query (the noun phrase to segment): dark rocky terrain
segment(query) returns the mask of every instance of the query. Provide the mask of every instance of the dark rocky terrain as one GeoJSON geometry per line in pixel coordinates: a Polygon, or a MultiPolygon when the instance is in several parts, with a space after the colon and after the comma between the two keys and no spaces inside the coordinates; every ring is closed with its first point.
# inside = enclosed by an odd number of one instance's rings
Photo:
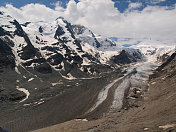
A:
{"type": "MultiPolygon", "coordinates": [[[[34,23],[29,22],[21,24],[16,20],[3,12],[0,12],[0,94],[0,126],[12,132],[20,132],[38,129],[84,116],[88,109],[90,109],[95,102],[98,95],[102,88],[107,85],[113,80],[124,75],[126,69],[124,65],[139,61],[143,56],[140,51],[135,49],[119,50],[109,58],[103,58],[103,53],[99,49],[105,47],[115,47],[114,42],[108,39],[97,39],[94,33],[83,26],[77,25],[73,25],[62,18],[58,18],[54,24],[56,25],[51,25],[49,24],[45,27],[40,26],[36,27],[34,23]]],[[[103,115],[99,114],[98,117],[103,115]]]]}
{"type": "MultiPolygon", "coordinates": [[[[87,121],[81,120],[74,120],[53,126],[35,131],[36,132],[45,132],[49,131],[56,132],[54,131],[60,132],[64,131],[77,132],[83,132],[81,131],[87,132],[91,131],[96,132],[104,131],[111,132],[128,132],[126,131],[135,132],[147,131],[152,132],[176,132],[176,102],[175,97],[176,91],[175,93],[176,85],[176,58],[174,52],[170,57],[168,57],[164,63],[156,69],[154,73],[150,77],[149,85],[149,89],[144,95],[143,100],[139,100],[137,97],[133,103],[138,104],[138,106],[134,105],[129,108],[125,108],[110,114],[100,119],[96,120],[87,121]]],[[[130,100],[127,99],[129,103],[130,100]]]]}

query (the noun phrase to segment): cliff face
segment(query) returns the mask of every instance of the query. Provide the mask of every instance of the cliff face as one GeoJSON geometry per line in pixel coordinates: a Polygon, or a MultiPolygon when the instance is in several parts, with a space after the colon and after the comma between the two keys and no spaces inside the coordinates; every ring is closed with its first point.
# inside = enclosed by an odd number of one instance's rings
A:
{"type": "Polygon", "coordinates": [[[138,49],[136,52],[135,52],[131,54],[128,53],[128,51],[122,50],[119,55],[117,55],[113,56],[111,60],[116,64],[120,64],[124,65],[125,64],[129,64],[133,62],[138,62],[136,61],[142,59],[142,55],[138,49]]]}

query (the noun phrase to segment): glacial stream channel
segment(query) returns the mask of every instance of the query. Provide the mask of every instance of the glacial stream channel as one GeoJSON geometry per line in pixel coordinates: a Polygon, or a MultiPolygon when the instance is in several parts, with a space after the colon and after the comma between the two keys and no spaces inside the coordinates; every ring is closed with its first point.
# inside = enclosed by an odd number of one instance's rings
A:
{"type": "Polygon", "coordinates": [[[142,91],[146,91],[148,87],[148,83],[149,75],[152,74],[152,70],[153,70],[158,66],[156,63],[149,61],[151,60],[145,60],[147,61],[142,61],[135,64],[131,64],[128,68],[126,73],[121,77],[116,79],[112,82],[103,88],[100,92],[97,98],[97,100],[96,102],[88,112],[90,112],[94,110],[107,99],[107,97],[111,95],[108,95],[108,92],[116,83],[119,83],[116,88],[114,92],[114,97],[113,101],[110,105],[110,110],[119,110],[122,108],[123,104],[124,95],[126,90],[131,88],[133,87],[137,87],[141,89],[142,91]]]}

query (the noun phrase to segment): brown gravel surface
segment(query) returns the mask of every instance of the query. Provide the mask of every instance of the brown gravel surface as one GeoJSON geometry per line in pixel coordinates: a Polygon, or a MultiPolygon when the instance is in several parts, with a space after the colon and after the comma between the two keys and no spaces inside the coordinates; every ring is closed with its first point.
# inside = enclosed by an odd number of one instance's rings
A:
{"type": "Polygon", "coordinates": [[[35,132],[91,132],[140,132],[144,131],[155,132],[176,132],[176,73],[176,57],[169,64],[165,66],[153,75],[151,77],[149,84],[149,90],[144,95],[144,99],[142,102],[140,101],[137,102],[141,105],[138,107],[132,107],[126,110],[125,109],[109,114],[102,118],[97,120],[87,121],[78,121],[74,120],[53,126],[46,128],[34,131],[35,132]]]}

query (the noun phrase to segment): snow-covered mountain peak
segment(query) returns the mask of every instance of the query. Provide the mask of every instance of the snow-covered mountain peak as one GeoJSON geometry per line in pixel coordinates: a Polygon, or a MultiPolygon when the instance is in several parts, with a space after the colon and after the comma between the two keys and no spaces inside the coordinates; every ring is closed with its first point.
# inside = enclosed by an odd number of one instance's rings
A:
{"type": "Polygon", "coordinates": [[[15,19],[14,19],[6,13],[2,12],[0,14],[0,27],[9,32],[14,32],[16,29],[14,24],[12,23],[16,21],[15,19]]]}
{"type": "Polygon", "coordinates": [[[26,95],[20,94],[16,97],[13,96],[14,100],[29,101],[31,105],[33,101],[45,97],[50,97],[54,95],[59,95],[61,89],[68,87],[64,84],[69,84],[71,80],[75,80],[72,85],[76,85],[85,79],[92,80],[95,78],[99,80],[103,79],[108,74],[124,73],[125,71],[130,72],[132,71],[127,67],[135,68],[137,63],[145,66],[137,69],[140,72],[154,66],[149,63],[150,59],[156,60],[158,55],[168,53],[171,49],[165,47],[158,44],[158,47],[147,41],[141,41],[133,44],[131,39],[123,40],[115,42],[108,38],[107,37],[95,34],[92,31],[85,27],[80,25],[74,25],[62,18],[59,18],[52,22],[46,22],[42,21],[34,22],[27,22],[20,25],[18,21],[4,13],[0,13],[0,69],[1,77],[5,76],[6,85],[11,82],[10,88],[3,90],[8,94],[12,92],[15,96],[21,89],[26,95]],[[131,47],[124,47],[122,43],[127,43],[129,40],[131,44],[131,47]],[[143,60],[146,55],[147,61],[143,60]]]}
{"type": "MultiPolygon", "coordinates": [[[[16,64],[19,65],[34,69],[40,72],[48,71],[50,74],[53,70],[59,72],[63,76],[71,75],[78,76],[76,73],[85,73],[85,75],[99,73],[101,69],[95,67],[100,65],[106,69],[107,65],[112,68],[116,65],[127,64],[138,61],[140,59],[145,55],[152,55],[152,53],[157,52],[156,54],[163,53],[165,49],[162,49],[160,45],[159,49],[155,46],[150,45],[141,41],[132,45],[128,48],[123,46],[121,43],[123,40],[115,42],[108,38],[100,35],[95,34],[87,28],[81,25],[72,25],[71,23],[60,17],[55,20],[56,21],[50,22],[39,21],[37,22],[28,22],[20,24],[14,19],[12,17],[6,16],[3,14],[0,20],[4,22],[0,26],[1,30],[1,34],[0,38],[4,41],[9,43],[9,39],[13,43],[10,47],[12,50],[15,57],[16,64]],[[3,28],[7,26],[13,27],[13,31],[11,28],[3,28]]],[[[130,39],[128,39],[124,42],[133,41],[130,39]]],[[[165,52],[169,51],[168,48],[165,52]]]]}

